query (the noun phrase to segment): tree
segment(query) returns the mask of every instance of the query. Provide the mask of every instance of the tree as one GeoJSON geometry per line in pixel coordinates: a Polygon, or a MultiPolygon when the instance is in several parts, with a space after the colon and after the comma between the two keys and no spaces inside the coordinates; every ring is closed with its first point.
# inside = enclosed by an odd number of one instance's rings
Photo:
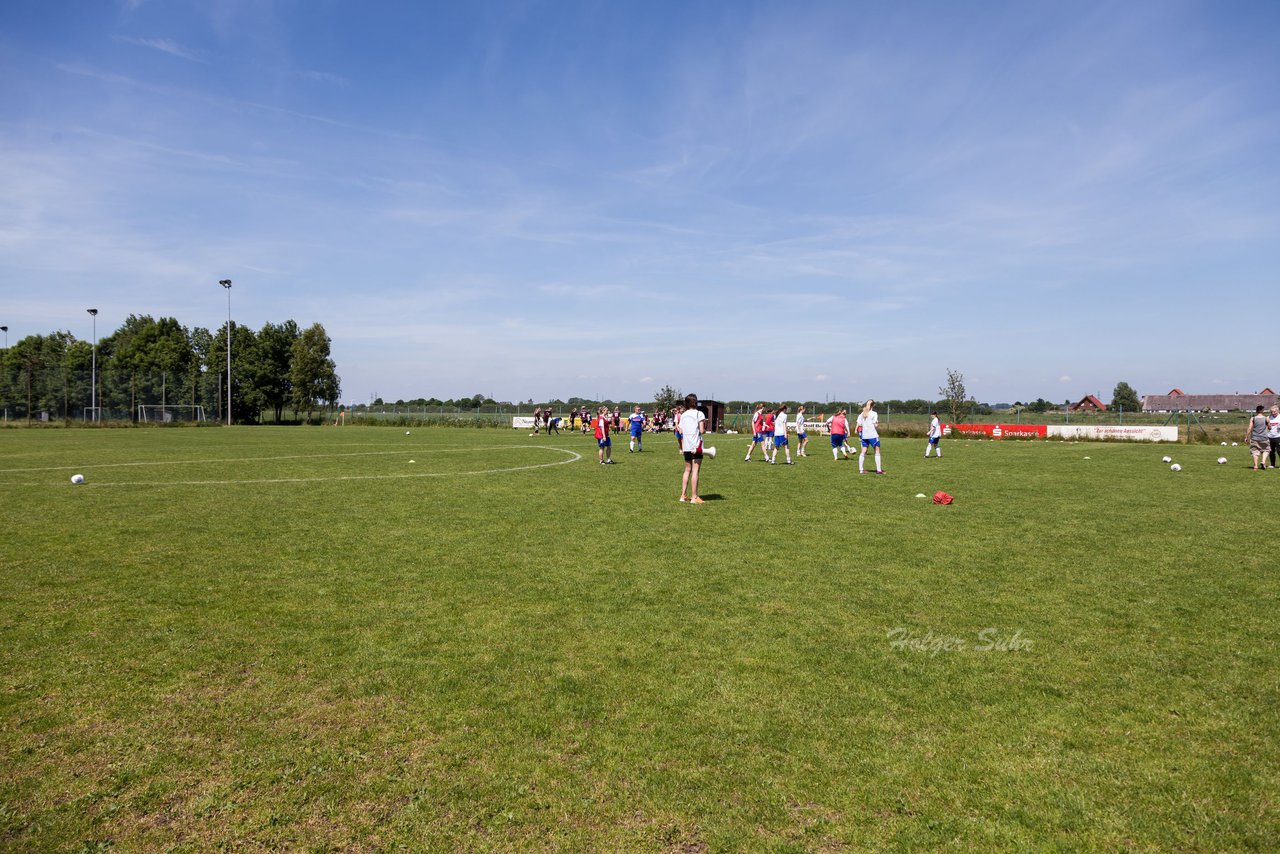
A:
{"type": "Polygon", "coordinates": [[[963,374],[958,371],[948,369],[946,383],[938,391],[950,416],[951,423],[960,423],[968,414],[972,405],[975,401],[967,395],[963,374]]]}
{"type": "Polygon", "coordinates": [[[332,404],[337,402],[340,394],[340,382],[336,372],[336,365],[330,357],[331,342],[322,325],[316,323],[306,329],[293,344],[290,375],[294,408],[299,412],[306,411],[308,421],[319,404],[332,404]]]}
{"type": "Polygon", "coordinates": [[[1136,392],[1127,382],[1121,381],[1114,387],[1112,401],[1110,405],[1113,410],[1119,408],[1123,411],[1137,411],[1141,409],[1141,404],[1136,392]]]}
{"type": "Polygon", "coordinates": [[[678,405],[682,403],[684,397],[680,391],[675,389],[669,385],[664,385],[659,391],[655,393],[654,402],[655,409],[670,412],[678,405]]]}
{"type": "Polygon", "coordinates": [[[281,324],[266,323],[257,335],[258,347],[253,373],[254,384],[264,403],[265,407],[272,410],[276,424],[281,421],[284,408],[290,400],[292,389],[290,369],[294,342],[301,336],[296,322],[291,319],[281,324]]]}

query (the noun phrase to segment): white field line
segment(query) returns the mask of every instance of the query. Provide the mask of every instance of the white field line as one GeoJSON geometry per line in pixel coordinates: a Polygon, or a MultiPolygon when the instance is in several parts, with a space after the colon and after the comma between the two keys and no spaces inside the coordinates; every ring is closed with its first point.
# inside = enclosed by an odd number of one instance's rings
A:
{"type": "MultiPolygon", "coordinates": [[[[546,450],[568,455],[568,459],[547,463],[510,467],[454,472],[427,472],[367,475],[345,475],[317,477],[169,481],[138,481],[109,483],[81,484],[81,488],[230,485],[311,483],[323,482],[469,476],[506,473],[552,467],[574,463],[582,459],[582,455],[572,450],[539,446],[504,446],[491,448],[471,449],[447,449],[452,450],[504,450],[525,449],[546,450]]],[[[306,459],[312,457],[251,458],[232,462],[256,461],[264,459],[306,459]]],[[[10,486],[35,486],[47,484],[10,484],[10,486]]],[[[356,455],[318,455],[323,456],[360,456],[356,455]]]]}
{"type": "MultiPolygon", "coordinates": [[[[400,455],[414,453],[414,449],[392,451],[286,455],[282,456],[220,458],[206,459],[149,461],[95,464],[87,465],[70,465],[1,469],[0,474],[30,472],[103,469],[107,468],[213,464],[220,463],[237,463],[252,462],[390,455],[400,455]]],[[[430,453],[502,450],[514,448],[530,448],[542,446],[494,446],[481,448],[462,447],[456,448],[418,448],[417,452],[430,453]]],[[[545,448],[549,450],[562,450],[555,448],[545,448]]]]}

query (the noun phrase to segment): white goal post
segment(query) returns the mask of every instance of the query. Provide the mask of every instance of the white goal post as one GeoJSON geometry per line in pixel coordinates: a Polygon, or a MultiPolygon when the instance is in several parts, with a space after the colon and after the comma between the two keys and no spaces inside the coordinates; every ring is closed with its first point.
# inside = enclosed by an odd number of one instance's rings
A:
{"type": "Polygon", "coordinates": [[[138,405],[138,422],[145,423],[167,424],[176,423],[201,423],[206,422],[203,405],[138,405]]]}

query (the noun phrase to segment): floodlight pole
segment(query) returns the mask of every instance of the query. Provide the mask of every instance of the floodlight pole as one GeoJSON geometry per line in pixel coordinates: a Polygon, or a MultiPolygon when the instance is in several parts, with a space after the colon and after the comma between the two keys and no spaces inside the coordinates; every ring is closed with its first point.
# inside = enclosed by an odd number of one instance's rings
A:
{"type": "Polygon", "coordinates": [[[225,279],[218,282],[227,292],[228,311],[227,332],[227,426],[231,426],[232,421],[231,410],[231,296],[232,280],[225,279]]]}
{"type": "MultiPolygon", "coordinates": [[[[93,419],[95,423],[99,420],[96,402],[96,347],[97,343],[96,330],[96,317],[99,309],[91,308],[87,310],[93,319],[93,335],[94,341],[92,353],[91,396],[91,410],[93,413],[93,419]]],[[[6,345],[7,343],[7,334],[6,336],[6,345]]]]}

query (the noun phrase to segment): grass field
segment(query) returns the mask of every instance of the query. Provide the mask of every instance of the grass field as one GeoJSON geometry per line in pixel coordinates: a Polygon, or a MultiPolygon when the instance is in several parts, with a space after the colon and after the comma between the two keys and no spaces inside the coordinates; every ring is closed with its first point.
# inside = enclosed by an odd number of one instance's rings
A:
{"type": "Polygon", "coordinates": [[[795,467],[742,463],[743,437],[716,437],[722,454],[704,466],[703,506],[677,504],[681,464],[668,434],[602,468],[589,439],[488,431],[346,427],[0,431],[0,723],[0,848],[7,850],[677,850],[1275,850],[1280,847],[1277,580],[1270,504],[1280,492],[1280,472],[1251,472],[1244,447],[948,441],[943,461],[923,461],[921,441],[887,440],[884,478],[832,460],[821,436],[795,467]],[[914,496],[943,489],[957,497],[947,508],[914,496]],[[1168,452],[1185,467],[1175,475],[1159,459],[1168,452]]]}

